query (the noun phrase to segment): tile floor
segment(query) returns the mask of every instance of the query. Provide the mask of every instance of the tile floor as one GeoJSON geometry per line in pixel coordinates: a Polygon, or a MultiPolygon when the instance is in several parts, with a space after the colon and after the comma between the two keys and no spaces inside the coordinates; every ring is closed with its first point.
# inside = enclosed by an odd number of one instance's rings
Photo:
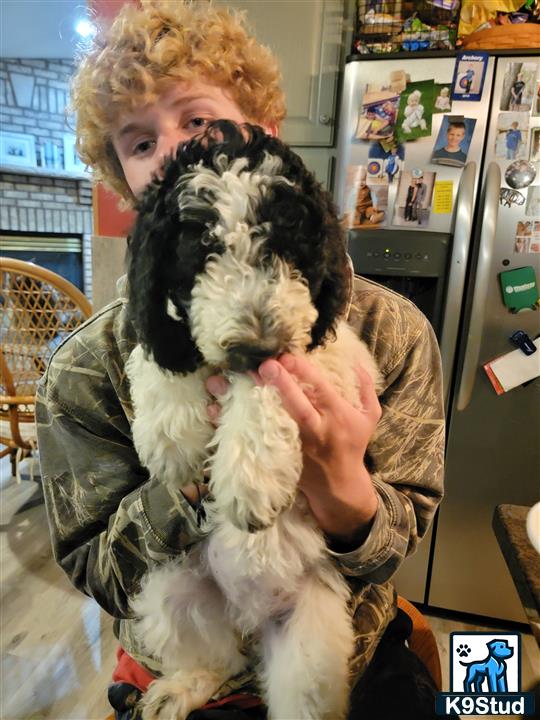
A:
{"type": "MultiPolygon", "coordinates": [[[[114,663],[115,640],[112,634],[112,621],[95,603],[72,588],[63,573],[54,563],[49,545],[46,519],[43,504],[37,504],[14,515],[9,523],[0,527],[1,589],[1,614],[2,694],[0,717],[4,720],[104,720],[110,712],[106,699],[106,689],[114,663]]],[[[430,620],[438,641],[442,662],[444,683],[448,681],[448,633],[455,630],[485,628],[455,619],[433,616],[430,620]]],[[[540,653],[531,635],[525,634],[523,638],[523,686],[526,690],[540,676],[540,653]]]]}

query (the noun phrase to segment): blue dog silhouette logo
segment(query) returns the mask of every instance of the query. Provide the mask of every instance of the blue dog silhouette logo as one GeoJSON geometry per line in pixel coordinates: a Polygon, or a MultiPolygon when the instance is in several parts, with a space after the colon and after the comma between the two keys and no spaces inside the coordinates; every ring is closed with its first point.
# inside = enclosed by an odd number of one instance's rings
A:
{"type": "MultiPolygon", "coordinates": [[[[507,671],[506,661],[513,655],[514,649],[510,647],[506,639],[493,639],[486,644],[487,655],[483,660],[466,662],[460,659],[459,664],[467,668],[463,686],[464,693],[497,693],[508,692],[507,671]]],[[[456,651],[460,658],[469,656],[470,648],[465,644],[457,646],[456,651]]]]}

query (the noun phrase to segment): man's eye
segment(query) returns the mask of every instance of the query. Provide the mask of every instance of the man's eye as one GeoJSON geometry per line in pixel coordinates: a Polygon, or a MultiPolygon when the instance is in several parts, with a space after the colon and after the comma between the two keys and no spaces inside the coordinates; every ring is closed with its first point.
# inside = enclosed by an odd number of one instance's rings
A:
{"type": "Polygon", "coordinates": [[[206,124],[208,124],[209,120],[205,118],[197,117],[190,119],[188,125],[197,128],[205,127],[206,124]]]}
{"type": "Polygon", "coordinates": [[[144,154],[150,150],[151,148],[155,144],[153,140],[145,140],[136,144],[133,150],[133,154],[137,155],[144,154]]]}

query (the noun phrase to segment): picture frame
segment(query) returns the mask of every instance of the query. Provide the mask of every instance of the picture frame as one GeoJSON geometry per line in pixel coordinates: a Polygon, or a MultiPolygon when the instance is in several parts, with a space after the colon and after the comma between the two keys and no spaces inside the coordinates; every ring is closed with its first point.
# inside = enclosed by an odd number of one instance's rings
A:
{"type": "Polygon", "coordinates": [[[0,134],[0,165],[15,166],[30,168],[36,168],[36,150],[35,137],[31,135],[19,133],[2,131],[0,134]]]}
{"type": "Polygon", "coordinates": [[[80,158],[76,149],[76,135],[69,133],[63,135],[64,166],[64,170],[67,172],[79,174],[81,175],[90,173],[90,171],[80,158]]]}

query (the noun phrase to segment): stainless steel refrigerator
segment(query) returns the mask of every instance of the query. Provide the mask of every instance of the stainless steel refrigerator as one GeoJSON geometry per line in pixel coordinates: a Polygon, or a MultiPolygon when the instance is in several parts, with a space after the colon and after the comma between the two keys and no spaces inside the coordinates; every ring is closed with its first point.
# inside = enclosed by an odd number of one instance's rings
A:
{"type": "Polygon", "coordinates": [[[456,58],[451,54],[435,56],[412,55],[390,59],[351,56],[344,70],[334,197],[349,225],[349,250],[358,274],[365,275],[409,297],[431,320],[439,340],[442,355],[447,418],[446,494],[432,529],[414,556],[406,561],[395,578],[398,591],[412,600],[445,609],[525,622],[523,610],[492,530],[492,511],[500,503],[531,505],[540,499],[540,378],[498,396],[482,365],[516,348],[508,338],[520,329],[533,339],[540,335],[540,306],[513,312],[503,301],[500,272],[531,266],[540,284],[540,152],[539,59],[532,55],[492,55],[468,66],[474,69],[472,84],[465,65],[455,72],[456,58]],[[424,184],[418,209],[411,200],[419,182],[424,184]],[[451,145],[449,131],[458,131],[459,155],[451,145]]]}

